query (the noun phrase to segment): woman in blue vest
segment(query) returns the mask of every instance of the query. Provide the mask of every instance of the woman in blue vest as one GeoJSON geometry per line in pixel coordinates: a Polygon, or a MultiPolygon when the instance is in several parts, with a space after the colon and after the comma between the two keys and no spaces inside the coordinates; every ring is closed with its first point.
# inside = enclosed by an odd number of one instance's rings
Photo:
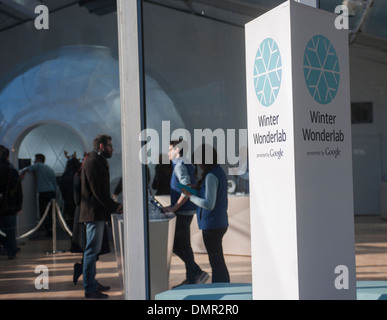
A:
{"type": "Polygon", "coordinates": [[[186,196],[190,197],[191,202],[198,206],[197,213],[198,225],[202,232],[203,239],[209,258],[210,263],[212,270],[212,282],[230,282],[230,276],[223,256],[222,239],[228,228],[228,214],[227,216],[228,201],[227,194],[228,184],[226,175],[221,167],[217,164],[217,155],[216,151],[212,146],[206,145],[202,145],[201,149],[201,154],[202,160],[199,166],[202,170],[202,174],[201,178],[197,183],[195,187],[199,190],[199,194],[196,196],[185,190],[183,191],[186,196]],[[213,156],[212,161],[205,161],[207,151],[207,158],[210,151],[213,156]]]}

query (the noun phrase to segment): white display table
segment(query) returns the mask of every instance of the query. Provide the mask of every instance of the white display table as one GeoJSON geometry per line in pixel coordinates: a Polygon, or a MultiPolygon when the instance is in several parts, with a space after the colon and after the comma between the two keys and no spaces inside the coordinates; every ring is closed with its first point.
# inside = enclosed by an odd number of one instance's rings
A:
{"type": "MultiPolygon", "coordinates": [[[[228,195],[228,209],[229,227],[223,239],[223,248],[224,254],[237,255],[242,255],[251,256],[250,227],[250,207],[249,196],[242,195],[244,196],[228,195]]],[[[191,244],[192,248],[195,253],[207,253],[203,243],[201,230],[198,229],[197,220],[195,216],[191,225],[191,244]]],[[[155,196],[156,199],[165,206],[169,206],[170,202],[170,196],[155,196]]]]}
{"type": "Polygon", "coordinates": [[[124,266],[123,262],[124,252],[124,231],[123,218],[122,214],[115,213],[111,215],[112,231],[114,246],[115,253],[119,278],[119,282],[121,291],[124,292],[124,266]]]}
{"type": "Polygon", "coordinates": [[[34,228],[41,217],[38,213],[37,198],[36,186],[34,173],[27,171],[22,182],[23,196],[23,201],[22,208],[21,212],[17,216],[17,238],[34,228]]]}
{"type": "MultiPolygon", "coordinates": [[[[172,253],[176,219],[174,215],[172,215],[167,219],[153,219],[149,220],[149,249],[150,271],[151,295],[151,299],[155,299],[155,295],[161,292],[167,291],[169,288],[169,276],[172,253]]],[[[123,227],[123,216],[120,214],[111,214],[114,245],[115,249],[119,276],[122,291],[124,288],[124,259],[123,240],[124,236],[123,227]]]]}
{"type": "Polygon", "coordinates": [[[176,220],[176,218],[173,214],[173,217],[169,219],[165,219],[149,220],[149,245],[150,265],[151,299],[155,299],[155,295],[169,289],[169,277],[172,254],[174,239],[176,220]]]}

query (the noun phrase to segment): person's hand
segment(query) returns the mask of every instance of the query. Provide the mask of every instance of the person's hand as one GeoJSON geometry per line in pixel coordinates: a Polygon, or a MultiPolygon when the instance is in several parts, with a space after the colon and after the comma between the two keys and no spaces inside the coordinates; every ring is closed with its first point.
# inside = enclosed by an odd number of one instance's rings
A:
{"type": "Polygon", "coordinates": [[[26,174],[26,170],[22,172],[21,172],[19,176],[21,181],[22,180],[23,180],[26,174]]]}
{"type": "Polygon", "coordinates": [[[123,214],[123,206],[124,205],[120,204],[117,209],[116,212],[120,214],[123,214]]]}
{"type": "Polygon", "coordinates": [[[169,206],[164,208],[166,209],[165,210],[168,212],[174,213],[172,212],[174,212],[173,207],[169,206]]]}
{"type": "Polygon", "coordinates": [[[182,188],[181,191],[183,194],[189,198],[191,197],[189,196],[193,195],[188,191],[186,189],[182,188]]]}

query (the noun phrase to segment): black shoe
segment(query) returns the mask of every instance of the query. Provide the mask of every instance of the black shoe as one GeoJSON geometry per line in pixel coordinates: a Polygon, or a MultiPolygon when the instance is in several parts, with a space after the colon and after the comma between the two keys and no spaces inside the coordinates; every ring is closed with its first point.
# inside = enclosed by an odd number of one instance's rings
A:
{"type": "Polygon", "coordinates": [[[97,283],[97,291],[103,292],[108,291],[112,288],[109,286],[104,286],[99,283],[97,283]]]}
{"type": "Polygon", "coordinates": [[[96,291],[88,293],[85,293],[85,297],[87,298],[98,299],[107,299],[109,296],[108,295],[101,292],[97,290],[96,291]]]}
{"type": "Polygon", "coordinates": [[[195,277],[195,284],[202,284],[206,282],[209,278],[209,274],[204,271],[203,271],[195,277]]]}
{"type": "Polygon", "coordinates": [[[78,279],[83,272],[83,268],[82,264],[79,263],[75,263],[74,265],[73,282],[75,284],[77,284],[78,279]]]}
{"type": "Polygon", "coordinates": [[[13,253],[9,253],[8,251],[8,259],[11,260],[15,259],[16,258],[16,254],[20,251],[20,247],[16,247],[16,249],[11,252],[13,253]]]}

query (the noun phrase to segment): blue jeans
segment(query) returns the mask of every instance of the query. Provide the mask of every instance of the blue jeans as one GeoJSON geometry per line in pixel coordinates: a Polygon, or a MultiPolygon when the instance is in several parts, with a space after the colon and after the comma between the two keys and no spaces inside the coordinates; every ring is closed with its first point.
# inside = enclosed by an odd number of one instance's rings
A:
{"type": "Polygon", "coordinates": [[[97,282],[95,278],[96,274],[96,266],[97,256],[101,249],[103,236],[105,225],[105,221],[98,221],[86,223],[86,244],[84,252],[83,263],[83,281],[85,293],[89,293],[93,292],[97,290],[97,282]]]}

